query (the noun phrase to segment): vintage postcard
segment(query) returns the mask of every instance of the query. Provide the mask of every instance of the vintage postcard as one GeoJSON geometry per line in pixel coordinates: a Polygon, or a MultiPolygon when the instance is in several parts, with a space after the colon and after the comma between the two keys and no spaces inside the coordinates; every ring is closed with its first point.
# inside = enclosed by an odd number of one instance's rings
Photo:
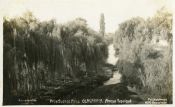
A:
{"type": "Polygon", "coordinates": [[[153,105],[173,104],[173,66],[172,62],[173,50],[173,33],[172,29],[173,23],[173,17],[172,0],[6,0],[2,3],[3,23],[3,87],[2,105],[124,105],[141,104],[146,105],[155,104],[153,105]]]}

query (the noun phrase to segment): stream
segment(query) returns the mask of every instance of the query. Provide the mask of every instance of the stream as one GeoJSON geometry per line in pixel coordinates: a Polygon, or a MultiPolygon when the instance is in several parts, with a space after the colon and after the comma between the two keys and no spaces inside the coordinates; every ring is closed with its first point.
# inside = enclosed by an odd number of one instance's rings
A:
{"type": "MultiPolygon", "coordinates": [[[[115,56],[115,51],[113,43],[112,45],[111,43],[108,47],[108,54],[107,63],[114,65],[117,63],[118,59],[119,58],[115,56]]],[[[121,73],[120,75],[119,71],[113,71],[113,74],[112,79],[111,77],[108,81],[104,82],[104,85],[107,85],[120,83],[121,73]]]]}

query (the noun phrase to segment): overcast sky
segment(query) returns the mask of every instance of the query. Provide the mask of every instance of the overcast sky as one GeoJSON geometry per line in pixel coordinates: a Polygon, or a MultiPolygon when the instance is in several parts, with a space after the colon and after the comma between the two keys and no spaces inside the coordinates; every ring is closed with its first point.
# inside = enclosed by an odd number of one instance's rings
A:
{"type": "Polygon", "coordinates": [[[81,17],[87,20],[88,25],[92,28],[97,31],[99,31],[99,26],[100,14],[104,12],[105,18],[106,28],[106,32],[114,32],[117,28],[119,23],[131,18],[132,17],[140,16],[141,17],[146,18],[153,15],[159,9],[163,6],[165,6],[171,9],[172,0],[2,0],[5,2],[0,4],[1,9],[1,13],[2,11],[4,16],[5,15],[11,17],[17,16],[22,14],[23,13],[28,10],[33,12],[34,16],[35,16],[42,21],[52,19],[56,19],[58,23],[63,23],[67,21],[75,19],[77,17],[81,17]]]}

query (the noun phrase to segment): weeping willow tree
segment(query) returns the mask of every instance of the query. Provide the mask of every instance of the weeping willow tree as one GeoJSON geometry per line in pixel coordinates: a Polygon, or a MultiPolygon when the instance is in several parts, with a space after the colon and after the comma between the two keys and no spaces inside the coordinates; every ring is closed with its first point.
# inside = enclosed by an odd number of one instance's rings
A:
{"type": "Polygon", "coordinates": [[[83,78],[87,76],[94,76],[101,72],[100,67],[104,64],[107,57],[107,45],[105,40],[97,33],[87,26],[85,19],[79,18],[62,25],[61,24],[57,24],[55,20],[40,22],[29,12],[23,16],[11,19],[4,18],[3,25],[3,37],[4,41],[3,44],[4,54],[3,58],[4,66],[3,64],[4,80],[4,97],[7,99],[12,96],[23,95],[27,94],[31,96],[38,90],[42,88],[45,84],[50,83],[58,83],[60,80],[68,78],[72,81],[78,81],[83,78]]]}

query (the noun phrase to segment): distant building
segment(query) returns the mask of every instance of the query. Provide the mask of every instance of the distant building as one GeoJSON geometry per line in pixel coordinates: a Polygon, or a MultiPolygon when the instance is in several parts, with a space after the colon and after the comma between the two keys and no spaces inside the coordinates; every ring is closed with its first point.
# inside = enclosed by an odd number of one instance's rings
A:
{"type": "Polygon", "coordinates": [[[158,36],[154,36],[151,42],[155,47],[156,50],[162,50],[164,48],[168,47],[168,41],[167,40],[162,38],[163,37],[158,36]]]}
{"type": "Polygon", "coordinates": [[[158,46],[168,46],[168,41],[163,38],[160,36],[154,36],[152,40],[152,44],[154,44],[158,46]]]}

